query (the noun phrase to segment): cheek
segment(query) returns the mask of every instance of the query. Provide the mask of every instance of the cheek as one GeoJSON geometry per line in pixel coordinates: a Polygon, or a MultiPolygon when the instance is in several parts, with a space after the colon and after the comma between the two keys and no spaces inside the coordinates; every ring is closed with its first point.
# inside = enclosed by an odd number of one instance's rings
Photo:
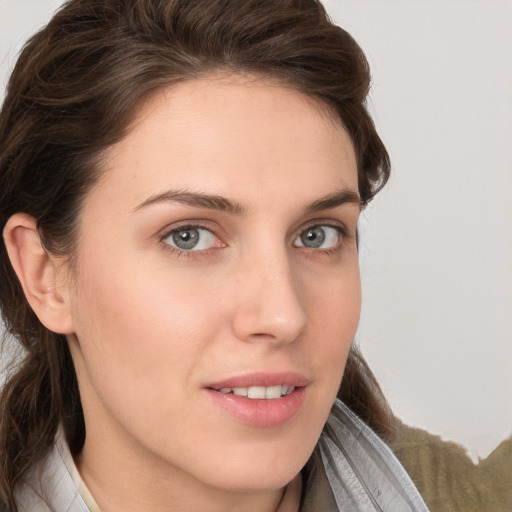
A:
{"type": "Polygon", "coordinates": [[[340,267],[339,272],[333,273],[319,286],[310,286],[308,293],[308,305],[310,325],[313,340],[311,349],[313,357],[331,381],[332,388],[336,393],[341,380],[347,357],[359,324],[361,305],[361,287],[358,263],[356,257],[351,260],[351,264],[340,267]]]}
{"type": "Polygon", "coordinates": [[[140,265],[118,259],[115,265],[109,265],[105,259],[99,267],[84,266],[83,275],[88,277],[80,281],[74,309],[76,333],[80,341],[81,355],[88,377],[98,394],[113,402],[119,394],[128,395],[147,404],[148,409],[172,392],[178,392],[203,354],[220,320],[218,308],[214,309],[209,284],[191,293],[191,280],[176,273],[172,275],[163,272],[150,264],[140,265]]]}

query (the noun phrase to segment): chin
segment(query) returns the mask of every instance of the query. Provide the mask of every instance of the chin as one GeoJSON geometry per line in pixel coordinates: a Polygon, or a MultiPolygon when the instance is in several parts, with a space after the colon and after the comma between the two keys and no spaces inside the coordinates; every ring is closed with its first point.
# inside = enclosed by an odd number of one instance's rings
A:
{"type": "Polygon", "coordinates": [[[208,483],[214,487],[221,488],[234,492],[266,492],[281,489],[293,480],[300,472],[308,460],[314,448],[314,444],[309,448],[303,443],[298,450],[296,443],[283,450],[277,450],[272,446],[263,446],[249,454],[240,455],[226,451],[224,460],[219,462],[223,465],[218,465],[206,471],[208,475],[208,483]]]}
{"type": "Polygon", "coordinates": [[[258,492],[269,492],[281,489],[290,483],[300,472],[303,466],[298,467],[283,468],[278,465],[274,465],[259,469],[247,467],[244,475],[231,475],[219,479],[217,487],[221,487],[231,492],[249,493],[258,492]]]}

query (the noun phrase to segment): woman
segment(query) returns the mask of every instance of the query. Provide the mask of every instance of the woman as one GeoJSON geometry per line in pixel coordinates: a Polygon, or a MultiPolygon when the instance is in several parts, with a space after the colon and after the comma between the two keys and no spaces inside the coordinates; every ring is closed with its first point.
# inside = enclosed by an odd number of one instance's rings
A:
{"type": "Polygon", "coordinates": [[[13,510],[124,510],[289,510],[427,510],[409,478],[369,425],[384,438],[392,436],[393,422],[373,377],[351,345],[359,319],[360,295],[356,227],[359,213],[389,178],[389,158],[365,108],[370,74],[362,51],[347,33],[330,23],[321,5],[312,0],[269,1],[187,0],[72,0],[25,46],[10,81],[0,123],[1,215],[4,238],[2,249],[2,308],[6,326],[26,350],[26,357],[11,373],[1,396],[0,453],[4,507],[13,510]]]}

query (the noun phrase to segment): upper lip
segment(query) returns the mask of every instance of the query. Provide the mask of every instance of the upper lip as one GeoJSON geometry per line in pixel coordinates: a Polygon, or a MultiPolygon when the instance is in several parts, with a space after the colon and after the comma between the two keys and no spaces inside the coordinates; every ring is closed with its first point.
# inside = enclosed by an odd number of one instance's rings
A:
{"type": "Polygon", "coordinates": [[[300,373],[294,372],[281,372],[277,373],[261,372],[254,372],[231,377],[211,383],[204,387],[218,390],[224,388],[246,388],[256,386],[267,387],[280,385],[300,387],[305,386],[309,383],[309,379],[300,373]]]}

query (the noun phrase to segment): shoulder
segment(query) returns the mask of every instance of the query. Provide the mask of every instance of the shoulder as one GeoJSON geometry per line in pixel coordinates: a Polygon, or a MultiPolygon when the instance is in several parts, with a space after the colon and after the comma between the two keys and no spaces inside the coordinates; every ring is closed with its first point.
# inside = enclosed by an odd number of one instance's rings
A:
{"type": "Polygon", "coordinates": [[[398,435],[391,447],[417,486],[419,490],[432,510],[463,510],[467,512],[475,512],[483,510],[509,510],[512,503],[512,487],[509,482],[512,471],[512,438],[506,439],[485,459],[476,464],[470,459],[464,447],[453,442],[444,440],[440,437],[424,430],[401,424],[398,435]]]}

